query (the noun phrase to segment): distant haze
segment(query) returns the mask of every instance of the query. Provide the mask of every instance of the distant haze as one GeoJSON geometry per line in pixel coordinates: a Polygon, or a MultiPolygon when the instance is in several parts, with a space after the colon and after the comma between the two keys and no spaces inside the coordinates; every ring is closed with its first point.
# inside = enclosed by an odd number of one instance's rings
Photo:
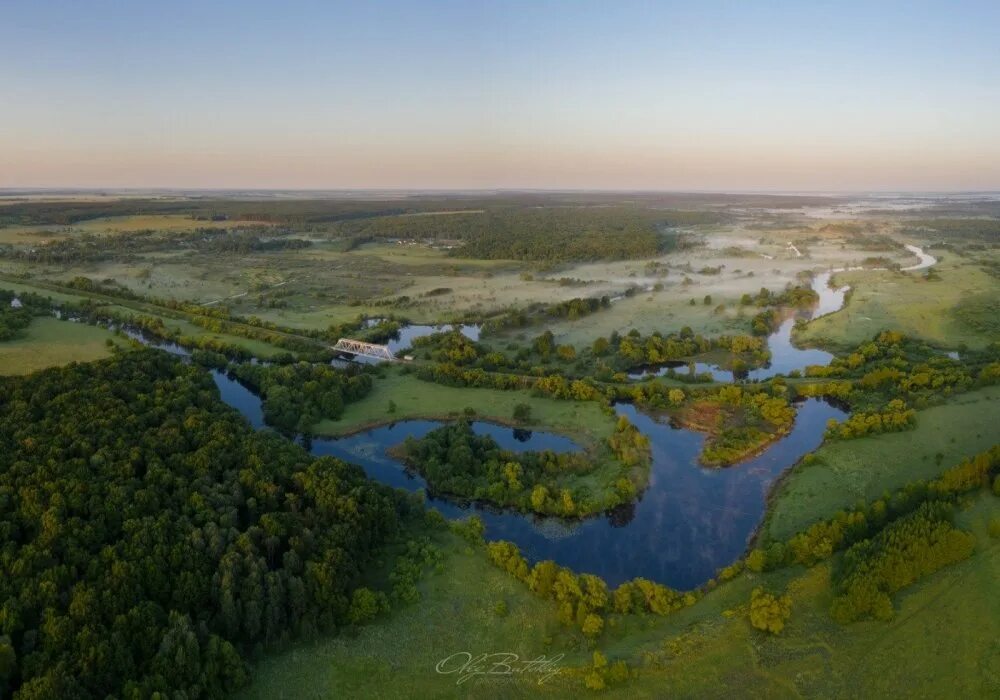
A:
{"type": "Polygon", "coordinates": [[[942,2],[624,2],[542,1],[378,2],[64,2],[8,0],[0,15],[0,187],[419,188],[558,188],[756,190],[1000,190],[1000,1],[942,2]]]}

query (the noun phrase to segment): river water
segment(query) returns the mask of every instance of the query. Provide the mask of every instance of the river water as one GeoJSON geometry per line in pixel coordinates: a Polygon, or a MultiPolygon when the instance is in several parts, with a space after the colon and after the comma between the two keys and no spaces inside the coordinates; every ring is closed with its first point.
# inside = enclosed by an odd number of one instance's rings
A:
{"type": "MultiPolygon", "coordinates": [[[[818,303],[811,310],[799,312],[783,321],[776,330],[766,338],[771,355],[770,361],[763,367],[750,370],[738,376],[731,371],[710,363],[694,363],[693,374],[710,374],[715,381],[730,382],[743,379],[750,380],[764,380],[780,374],[786,375],[795,370],[801,370],[810,365],[827,365],[834,356],[826,351],[813,348],[797,348],[792,341],[792,333],[796,319],[810,320],[837,311],[843,306],[848,287],[830,287],[831,276],[840,270],[832,270],[815,275],[811,287],[819,296],[818,303]]],[[[663,364],[654,368],[645,368],[628,374],[633,380],[666,375],[671,368],[675,370],[689,366],[688,362],[678,361],[663,364]]]]}
{"type": "MultiPolygon", "coordinates": [[[[530,562],[549,558],[574,570],[599,575],[612,586],[639,575],[681,590],[696,588],[741,556],[764,515],[767,495],[774,481],[800,458],[820,446],[828,419],[846,419],[846,412],[820,399],[800,401],[793,430],[756,457],[727,468],[704,468],[697,461],[705,437],[700,433],[672,426],[622,402],[614,406],[650,439],[652,456],[649,485],[636,502],[597,517],[573,521],[501,511],[483,504],[463,504],[430,495],[427,503],[452,519],[476,513],[485,521],[487,538],[512,540],[530,562]]],[[[405,420],[342,438],[317,438],[302,441],[314,456],[329,455],[360,465],[370,478],[397,489],[427,491],[426,483],[386,453],[409,436],[420,437],[442,424],[435,421],[405,420]]],[[[771,366],[750,373],[750,378],[765,378],[810,364],[827,364],[833,355],[822,351],[797,349],[791,343],[792,318],[768,338],[772,353],[771,366]]],[[[492,435],[505,449],[570,451],[578,448],[572,440],[550,432],[517,430],[477,420],[473,426],[477,433],[492,435]]],[[[260,397],[227,374],[216,370],[211,373],[224,401],[242,413],[254,428],[265,429],[260,397]]],[[[834,289],[828,285],[833,271],[817,275],[813,284],[821,299],[810,317],[832,313],[843,305],[847,288],[834,289]]],[[[175,354],[188,355],[185,349],[135,336],[175,354]]]]}

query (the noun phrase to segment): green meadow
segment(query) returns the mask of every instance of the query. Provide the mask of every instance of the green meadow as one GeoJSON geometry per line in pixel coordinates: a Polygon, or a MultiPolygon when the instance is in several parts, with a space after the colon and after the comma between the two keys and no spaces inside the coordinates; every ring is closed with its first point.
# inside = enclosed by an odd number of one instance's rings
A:
{"type": "Polygon", "coordinates": [[[108,339],[117,344],[123,342],[109,331],[98,327],[46,317],[33,319],[21,337],[0,343],[0,375],[23,375],[50,367],[63,365],[72,362],[86,362],[101,359],[111,354],[107,343],[108,339]]]}

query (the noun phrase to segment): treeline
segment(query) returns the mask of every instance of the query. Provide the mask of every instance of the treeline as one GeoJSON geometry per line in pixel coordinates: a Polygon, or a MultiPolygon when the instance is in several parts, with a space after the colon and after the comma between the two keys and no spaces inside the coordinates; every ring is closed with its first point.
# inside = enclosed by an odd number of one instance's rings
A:
{"type": "Polygon", "coordinates": [[[273,199],[255,201],[235,199],[203,200],[174,200],[130,199],[102,202],[32,202],[16,203],[5,206],[0,214],[0,225],[54,225],[65,226],[97,218],[152,214],[189,215],[195,220],[233,221],[261,221],[294,224],[335,222],[362,217],[386,216],[411,211],[444,208],[449,204],[412,198],[402,203],[399,199],[382,201],[368,200],[318,199],[311,200],[273,199]]]}
{"type": "Polygon", "coordinates": [[[657,382],[616,387],[616,397],[653,410],[666,411],[683,426],[708,434],[699,459],[705,466],[728,466],[747,458],[790,430],[794,423],[796,411],[790,402],[788,389],[782,380],[768,383],[742,387],[734,385],[686,391],[657,382]]]}
{"type": "Polygon", "coordinates": [[[708,437],[702,449],[699,461],[708,466],[727,466],[737,463],[758,452],[770,443],[790,430],[794,423],[796,411],[784,395],[771,395],[765,391],[752,392],[744,391],[739,386],[724,386],[718,393],[690,406],[687,411],[697,413],[704,404],[714,405],[717,410],[714,426],[708,427],[708,437]]]}
{"type": "Polygon", "coordinates": [[[488,259],[512,259],[534,261],[557,262],[652,257],[663,250],[668,238],[658,232],[656,223],[669,217],[655,210],[623,206],[560,206],[556,207],[528,206],[522,207],[490,207],[480,211],[370,218],[345,222],[337,226],[337,233],[345,237],[460,241],[463,245],[451,251],[454,256],[488,259]]]}
{"type": "Polygon", "coordinates": [[[916,510],[925,503],[938,501],[952,503],[964,494],[993,485],[994,494],[1000,495],[1000,444],[944,471],[941,476],[933,480],[912,482],[893,493],[854,509],[841,511],[829,519],[818,522],[784,542],[774,541],[763,543],[747,555],[746,564],[752,571],[770,570],[793,564],[811,566],[831,557],[833,553],[878,535],[888,524],[916,510]]]}
{"type": "Polygon", "coordinates": [[[797,389],[801,395],[827,395],[849,402],[854,412],[846,422],[828,426],[828,437],[843,439],[890,431],[904,430],[915,426],[915,408],[923,408],[974,387],[995,384],[1000,378],[1000,347],[992,347],[980,353],[967,353],[967,358],[960,362],[893,331],[885,331],[847,355],[835,358],[826,366],[809,366],[805,376],[829,381],[798,385],[797,389]]]}
{"type": "Polygon", "coordinates": [[[976,540],[972,534],[954,528],[951,521],[953,505],[939,501],[930,501],[922,504],[914,511],[892,522],[875,536],[852,545],[845,553],[834,580],[836,595],[831,606],[831,617],[843,624],[869,616],[879,620],[890,620],[894,613],[891,594],[946,566],[959,562],[971,556],[976,540]]]}
{"type": "Polygon", "coordinates": [[[45,299],[37,295],[26,293],[16,293],[12,291],[0,289],[0,342],[14,339],[20,336],[36,316],[51,314],[51,304],[45,299]]]}
{"type": "Polygon", "coordinates": [[[608,338],[597,338],[592,347],[592,352],[599,357],[608,357],[614,368],[629,369],[644,365],[655,365],[684,359],[716,349],[728,351],[738,356],[744,366],[759,366],[770,360],[770,353],[765,340],[747,335],[724,335],[711,338],[696,334],[686,326],[677,332],[664,335],[657,331],[644,338],[639,331],[633,329],[623,336],[613,332],[608,338]]]}
{"type": "Polygon", "coordinates": [[[626,420],[622,418],[606,444],[607,450],[595,452],[556,452],[549,450],[518,452],[501,449],[493,437],[477,435],[469,422],[464,420],[435,429],[420,439],[408,438],[398,451],[408,466],[423,476],[433,491],[472,500],[479,500],[528,512],[566,517],[578,517],[604,511],[632,500],[638,491],[631,477],[631,468],[648,461],[648,440],[626,420]],[[574,484],[575,478],[589,474],[611,459],[617,460],[618,477],[599,493],[574,484]]]}
{"type": "Polygon", "coordinates": [[[491,562],[523,583],[538,597],[556,602],[558,609],[557,618],[563,625],[576,627],[590,639],[599,638],[606,626],[606,618],[612,614],[649,614],[664,616],[697,602],[698,596],[694,593],[682,593],[644,578],[639,578],[623,583],[613,590],[609,590],[604,580],[591,574],[578,574],[549,560],[541,561],[530,567],[514,543],[504,541],[488,542],[487,552],[491,562]]]}
{"type": "Polygon", "coordinates": [[[396,533],[408,502],[367,480],[360,469],[331,458],[316,459],[275,433],[255,433],[237,413],[223,404],[208,373],[156,351],[138,351],[104,361],[44,371],[24,378],[0,378],[0,602],[0,695],[28,699],[64,697],[223,697],[248,681],[247,657],[267,645],[351,623],[352,596],[364,569],[386,539],[396,533]]]}
{"type": "Polygon", "coordinates": [[[18,245],[0,246],[0,255],[11,259],[47,263],[120,260],[133,260],[137,255],[167,250],[190,249],[206,252],[218,252],[249,253],[302,248],[312,245],[311,240],[289,236],[290,229],[260,224],[240,224],[227,228],[200,227],[193,221],[191,230],[171,230],[145,229],[117,232],[112,236],[76,231],[72,236],[34,242],[30,246],[18,245]]]}
{"type": "Polygon", "coordinates": [[[264,418],[267,423],[288,432],[309,433],[313,426],[324,418],[337,419],[342,415],[345,405],[365,397],[372,388],[371,374],[363,368],[339,369],[328,365],[299,362],[294,364],[284,365],[236,364],[231,369],[231,373],[261,396],[264,418]]]}
{"type": "Polygon", "coordinates": [[[911,226],[921,234],[926,235],[926,231],[921,231],[918,229],[927,229],[951,239],[955,238],[980,241],[995,244],[1000,234],[1000,219],[994,218],[950,218],[946,219],[917,219],[908,221],[906,225],[911,226]]]}
{"type": "MultiPolygon", "coordinates": [[[[139,294],[110,280],[98,281],[82,276],[77,276],[63,284],[32,281],[33,285],[56,291],[67,289],[78,290],[88,295],[95,295],[141,302],[158,308],[153,312],[187,321],[212,333],[226,334],[264,342],[316,361],[328,361],[333,356],[324,345],[324,341],[357,327],[361,321],[331,327],[327,330],[309,329],[288,329],[254,316],[246,318],[231,315],[228,309],[222,306],[205,306],[182,300],[160,298],[139,294]]],[[[201,347],[244,357],[248,352],[239,346],[212,339],[192,338],[168,327],[157,317],[140,313],[124,314],[104,309],[100,299],[89,298],[77,303],[60,302],[59,307],[94,322],[102,320],[111,320],[141,327],[160,338],[189,347],[201,347]]]]}
{"type": "Polygon", "coordinates": [[[831,418],[824,436],[830,439],[851,439],[873,434],[904,431],[914,427],[916,423],[916,410],[908,408],[904,402],[898,399],[892,399],[882,411],[861,411],[852,413],[843,423],[831,418]]]}
{"type": "MultiPolygon", "coordinates": [[[[969,556],[972,543],[970,536],[951,527],[947,520],[957,498],[971,491],[992,486],[993,493],[1000,497],[1000,444],[945,471],[937,480],[913,482],[893,494],[851,511],[843,511],[792,537],[788,542],[772,541],[754,548],[745,559],[723,568],[701,588],[683,593],[641,578],[623,583],[611,592],[600,577],[576,573],[549,560],[530,566],[513,542],[499,541],[488,543],[487,554],[494,564],[528,586],[532,593],[559,604],[559,621],[579,628],[587,638],[597,639],[608,624],[608,614],[647,614],[665,615],[697,602],[705,590],[713,590],[720,581],[732,580],[744,570],[769,571],[792,565],[812,566],[833,556],[839,550],[850,548],[837,570],[834,579],[838,594],[830,610],[835,619],[844,622],[870,615],[883,619],[893,616],[890,594],[935,570],[969,556]]],[[[772,611],[764,611],[766,620],[753,620],[754,625],[777,633],[788,615],[787,598],[775,599],[780,627],[772,611]]],[[[756,590],[751,598],[764,598],[756,590]]]]}
{"type": "Polygon", "coordinates": [[[783,291],[776,293],[762,287],[757,295],[743,294],[739,304],[744,307],[750,306],[767,307],[762,311],[756,314],[751,320],[751,332],[757,336],[765,336],[775,331],[784,317],[779,311],[783,308],[804,309],[817,305],[820,296],[809,286],[788,284],[783,291]]]}
{"type": "Polygon", "coordinates": [[[303,249],[313,245],[312,240],[300,238],[276,236],[265,227],[255,227],[255,230],[240,230],[230,231],[214,229],[205,229],[199,232],[199,236],[190,238],[190,244],[198,250],[207,252],[230,253],[245,253],[303,249]]]}

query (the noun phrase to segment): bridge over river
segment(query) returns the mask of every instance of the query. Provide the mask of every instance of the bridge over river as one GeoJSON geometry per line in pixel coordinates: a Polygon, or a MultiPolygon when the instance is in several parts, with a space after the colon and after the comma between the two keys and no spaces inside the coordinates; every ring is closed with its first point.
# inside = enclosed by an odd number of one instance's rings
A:
{"type": "Polygon", "coordinates": [[[378,360],[390,361],[391,362],[399,360],[390,349],[387,345],[382,345],[346,338],[341,338],[331,349],[335,351],[349,353],[353,355],[366,357],[378,360]]]}

